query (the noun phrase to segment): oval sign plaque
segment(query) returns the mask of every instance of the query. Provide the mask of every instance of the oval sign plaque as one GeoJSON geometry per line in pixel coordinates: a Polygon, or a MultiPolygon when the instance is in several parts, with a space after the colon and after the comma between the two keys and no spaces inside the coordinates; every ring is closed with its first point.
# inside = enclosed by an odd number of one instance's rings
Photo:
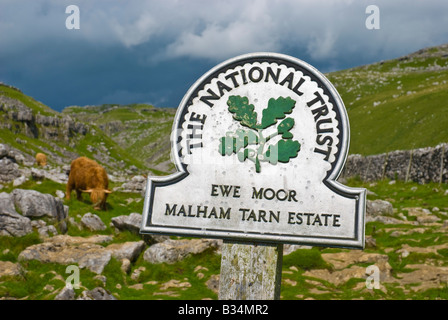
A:
{"type": "Polygon", "coordinates": [[[148,177],[141,232],[265,242],[273,242],[356,248],[364,248],[365,189],[347,187],[336,181],[345,163],[349,146],[349,125],[346,109],[337,91],[324,75],[310,65],[296,58],[276,53],[256,53],[236,57],[217,66],[201,77],[189,90],[179,106],[174,122],[172,136],[172,157],[177,169],[177,173],[164,177],[148,177]]]}

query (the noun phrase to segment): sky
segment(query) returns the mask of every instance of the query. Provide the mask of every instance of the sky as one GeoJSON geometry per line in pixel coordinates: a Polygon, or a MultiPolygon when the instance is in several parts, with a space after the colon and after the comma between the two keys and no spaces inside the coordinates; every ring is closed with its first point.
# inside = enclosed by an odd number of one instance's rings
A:
{"type": "Polygon", "coordinates": [[[353,0],[155,0],[0,0],[0,82],[15,86],[27,94],[58,111],[68,106],[77,105],[148,103],[160,107],[177,107],[188,90],[202,75],[219,63],[242,54],[257,52],[275,52],[289,55],[309,63],[324,73],[345,69],[402,56],[422,48],[448,43],[448,0],[387,0],[375,1],[353,0]]]}

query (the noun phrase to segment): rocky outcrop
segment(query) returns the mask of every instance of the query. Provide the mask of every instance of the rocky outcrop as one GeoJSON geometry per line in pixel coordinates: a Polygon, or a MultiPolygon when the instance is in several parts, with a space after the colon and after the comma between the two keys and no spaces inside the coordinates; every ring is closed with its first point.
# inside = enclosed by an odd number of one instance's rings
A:
{"type": "MultiPolygon", "coordinates": [[[[4,192],[0,194],[0,235],[20,237],[33,232],[33,225],[30,219],[48,218],[56,225],[61,233],[67,232],[67,225],[66,221],[68,214],[68,208],[64,206],[61,199],[56,198],[49,194],[43,194],[34,190],[28,190],[16,189],[9,194],[4,192]]],[[[41,223],[35,222],[34,225],[37,229],[45,228],[39,232],[43,235],[48,234],[48,231],[56,232],[48,227],[46,223],[42,221],[41,223]]]]}
{"type": "Polygon", "coordinates": [[[65,219],[67,217],[67,213],[62,202],[60,198],[56,198],[49,194],[44,194],[34,190],[14,189],[10,194],[13,199],[14,203],[18,209],[24,216],[29,217],[42,217],[46,216],[60,221],[65,219]]]}
{"type": "Polygon", "coordinates": [[[10,160],[15,163],[21,164],[25,164],[29,165],[34,163],[34,158],[22,153],[16,149],[9,146],[10,145],[4,144],[0,144],[0,159],[4,159],[6,158],[10,160]]]}
{"type": "Polygon", "coordinates": [[[13,181],[21,176],[21,173],[18,165],[9,159],[7,158],[2,158],[4,159],[0,159],[0,183],[7,183],[13,181]]]}
{"type": "Polygon", "coordinates": [[[170,133],[175,112],[175,108],[169,108],[163,109],[150,106],[145,107],[129,105],[128,106],[106,105],[99,106],[69,107],[64,109],[63,113],[69,115],[73,118],[88,123],[96,123],[99,129],[101,130],[125,150],[130,154],[138,154],[139,160],[145,163],[148,167],[167,172],[174,172],[174,166],[170,160],[170,133]],[[119,118],[114,114],[120,114],[115,111],[120,110],[125,116],[119,118]]]}
{"type": "MultiPolygon", "coordinates": [[[[67,183],[68,179],[68,175],[70,168],[69,164],[64,164],[67,162],[63,157],[51,155],[51,159],[56,162],[63,164],[63,165],[54,167],[48,166],[45,168],[37,168],[32,166],[36,163],[35,158],[12,147],[6,144],[0,144],[0,183],[8,183],[13,182],[13,186],[19,186],[29,179],[33,179],[39,181],[45,179],[51,180],[63,184],[67,183]]],[[[77,156],[71,153],[64,155],[69,158],[75,157],[77,156]]]]}
{"type": "Polygon", "coordinates": [[[379,200],[372,200],[374,201],[368,200],[366,202],[366,215],[368,216],[389,215],[389,216],[393,215],[393,207],[391,203],[387,201],[377,199],[379,200]]]}
{"type": "Polygon", "coordinates": [[[355,265],[358,264],[374,265],[380,269],[380,281],[387,281],[391,279],[391,274],[392,268],[389,262],[389,258],[386,254],[368,253],[354,249],[353,251],[336,253],[328,253],[322,254],[322,258],[333,266],[333,270],[323,269],[319,269],[307,271],[303,274],[306,277],[318,278],[326,281],[336,286],[340,286],[353,278],[366,279],[369,274],[368,273],[366,267],[355,265]]]}
{"type": "Polygon", "coordinates": [[[132,177],[130,181],[124,183],[120,186],[114,188],[114,191],[124,192],[137,193],[144,195],[146,188],[147,178],[141,175],[137,175],[132,177]]]}
{"type": "Polygon", "coordinates": [[[195,239],[189,240],[185,239],[181,240],[174,240],[170,239],[163,242],[158,243],[151,246],[144,252],[144,260],[150,263],[174,263],[183,259],[192,254],[198,254],[210,248],[218,249],[222,244],[222,240],[210,239],[195,239]]]}
{"type": "Polygon", "coordinates": [[[105,266],[109,263],[111,258],[114,257],[119,260],[123,260],[134,261],[143,250],[145,246],[143,241],[111,244],[105,248],[103,244],[112,241],[112,237],[99,235],[88,237],[73,237],[65,235],[60,235],[47,239],[44,243],[33,245],[27,248],[19,254],[19,261],[37,260],[44,263],[56,263],[66,265],[76,264],[81,268],[86,268],[98,274],[102,273],[105,266]]]}
{"type": "Polygon", "coordinates": [[[77,122],[73,120],[70,116],[61,116],[63,117],[55,116],[46,116],[37,114],[35,118],[37,124],[44,125],[42,126],[49,127],[60,128],[69,135],[69,138],[75,134],[79,134],[86,135],[88,131],[88,127],[81,122],[77,122]]]}
{"type": "MultiPolygon", "coordinates": [[[[129,215],[122,215],[111,219],[111,223],[114,227],[120,231],[124,231],[126,230],[138,235],[140,235],[140,229],[142,222],[142,215],[138,213],[132,213],[129,215]]],[[[146,243],[151,244],[162,242],[168,240],[170,236],[158,235],[152,235],[146,234],[142,236],[146,243]]]]}
{"type": "Polygon", "coordinates": [[[100,217],[96,215],[89,212],[85,214],[84,214],[81,220],[81,225],[91,231],[98,231],[105,230],[106,226],[103,222],[100,217]]]}
{"type": "MultiPolygon", "coordinates": [[[[68,176],[67,172],[70,170],[66,170],[59,168],[45,169],[31,168],[30,173],[31,177],[35,180],[41,180],[46,179],[51,180],[58,183],[65,184],[66,184],[68,180],[68,176]]],[[[21,171],[26,171],[25,174],[29,172],[25,170],[21,171]]]]}
{"type": "Polygon", "coordinates": [[[78,296],[77,300],[117,300],[115,297],[102,287],[97,287],[91,290],[87,290],[83,291],[79,297],[78,296]]]}
{"type": "Polygon", "coordinates": [[[50,140],[62,140],[66,142],[70,142],[70,138],[77,134],[86,135],[88,131],[88,127],[81,122],[73,120],[70,116],[59,116],[56,112],[48,110],[48,114],[44,115],[39,113],[34,113],[32,109],[27,106],[19,100],[14,99],[1,95],[0,100],[0,128],[5,128],[13,131],[17,133],[21,133],[33,138],[42,138],[50,140]]]}
{"type": "Polygon", "coordinates": [[[132,213],[128,215],[122,215],[111,219],[111,223],[118,229],[121,231],[127,230],[135,234],[139,234],[142,221],[142,215],[138,213],[132,213]]]}
{"type": "Polygon", "coordinates": [[[7,183],[13,181],[17,179],[23,175],[19,167],[19,164],[29,165],[33,164],[35,160],[31,157],[22,153],[6,144],[0,144],[0,183],[7,183]]]}
{"type": "Polygon", "coordinates": [[[21,215],[16,212],[13,199],[9,194],[4,192],[0,194],[0,236],[7,236],[20,237],[28,234],[33,231],[30,219],[21,215]]]}
{"type": "Polygon", "coordinates": [[[97,287],[91,290],[85,290],[75,299],[75,292],[73,288],[66,286],[60,290],[60,292],[56,295],[55,300],[118,300],[113,295],[102,287],[97,287]]]}
{"type": "Polygon", "coordinates": [[[23,216],[36,218],[37,217],[47,217],[58,223],[59,228],[62,233],[67,232],[67,227],[66,220],[68,216],[68,208],[64,207],[62,200],[49,194],[44,194],[34,190],[15,189],[10,195],[13,199],[15,205],[23,216]]]}
{"type": "Polygon", "coordinates": [[[23,270],[20,264],[11,262],[9,261],[0,261],[0,279],[3,277],[9,277],[20,276],[23,272],[23,270]]]}

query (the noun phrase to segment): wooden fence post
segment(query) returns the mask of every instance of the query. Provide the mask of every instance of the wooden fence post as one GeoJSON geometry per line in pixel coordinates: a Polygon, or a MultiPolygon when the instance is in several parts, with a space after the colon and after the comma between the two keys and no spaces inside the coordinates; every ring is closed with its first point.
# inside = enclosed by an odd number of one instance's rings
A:
{"type": "Polygon", "coordinates": [[[282,244],[242,243],[224,241],[222,248],[221,269],[220,277],[219,296],[219,300],[276,300],[280,299],[283,248],[282,244]]]}

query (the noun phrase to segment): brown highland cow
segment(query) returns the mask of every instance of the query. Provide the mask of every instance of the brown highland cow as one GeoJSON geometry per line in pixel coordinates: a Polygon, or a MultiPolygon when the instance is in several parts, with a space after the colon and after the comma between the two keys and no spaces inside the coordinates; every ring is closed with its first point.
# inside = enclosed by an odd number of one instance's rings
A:
{"type": "Polygon", "coordinates": [[[47,165],[47,158],[45,154],[41,153],[37,153],[36,156],[36,162],[38,166],[42,166],[43,167],[47,165]]]}
{"type": "Polygon", "coordinates": [[[90,198],[94,206],[94,210],[106,210],[106,201],[108,194],[112,192],[108,188],[108,177],[104,168],[95,161],[87,158],[88,157],[80,157],[72,161],[66,191],[66,198],[70,200],[71,192],[74,189],[77,195],[77,199],[81,200],[82,192],[90,193],[90,198]]]}

